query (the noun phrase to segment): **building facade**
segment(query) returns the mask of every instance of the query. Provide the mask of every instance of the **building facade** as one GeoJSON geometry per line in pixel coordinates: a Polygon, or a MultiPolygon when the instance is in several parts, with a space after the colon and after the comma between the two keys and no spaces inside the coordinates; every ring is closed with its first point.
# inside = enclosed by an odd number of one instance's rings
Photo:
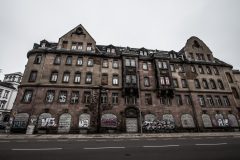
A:
{"type": "Polygon", "coordinates": [[[179,52],[155,50],[143,48],[120,47],[112,45],[97,45],[95,41],[81,24],[61,37],[57,43],[50,43],[46,39],[35,45],[27,54],[28,60],[14,106],[12,131],[20,130],[25,131],[30,123],[35,126],[35,132],[79,133],[84,132],[149,132],[182,131],[191,130],[196,131],[234,129],[239,128],[239,87],[232,70],[232,66],[214,57],[211,51],[202,40],[196,37],[192,37],[187,40],[186,44],[179,52]]]}
{"type": "Polygon", "coordinates": [[[10,113],[13,107],[13,105],[17,95],[18,87],[21,81],[22,75],[22,73],[18,72],[14,73],[4,75],[4,79],[2,83],[0,80],[0,128],[5,128],[5,127],[9,121],[10,117],[10,113]]]}

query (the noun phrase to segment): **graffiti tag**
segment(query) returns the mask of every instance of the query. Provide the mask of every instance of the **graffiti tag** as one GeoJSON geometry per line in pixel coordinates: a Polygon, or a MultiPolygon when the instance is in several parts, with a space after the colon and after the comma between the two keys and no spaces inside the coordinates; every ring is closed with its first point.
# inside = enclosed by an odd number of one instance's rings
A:
{"type": "Polygon", "coordinates": [[[161,132],[167,130],[171,130],[175,129],[175,123],[173,121],[167,120],[155,120],[153,121],[144,121],[142,126],[143,130],[143,131],[150,132],[161,132]]]}
{"type": "Polygon", "coordinates": [[[55,119],[56,118],[47,118],[45,119],[41,119],[41,127],[51,127],[56,126],[55,119]]]}

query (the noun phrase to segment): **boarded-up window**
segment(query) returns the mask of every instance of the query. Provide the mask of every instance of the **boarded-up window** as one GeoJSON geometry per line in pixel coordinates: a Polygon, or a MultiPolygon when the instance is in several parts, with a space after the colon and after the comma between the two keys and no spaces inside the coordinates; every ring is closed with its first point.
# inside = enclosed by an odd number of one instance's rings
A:
{"type": "Polygon", "coordinates": [[[108,85],[108,75],[106,74],[102,74],[102,80],[101,84],[104,85],[108,85]]]}

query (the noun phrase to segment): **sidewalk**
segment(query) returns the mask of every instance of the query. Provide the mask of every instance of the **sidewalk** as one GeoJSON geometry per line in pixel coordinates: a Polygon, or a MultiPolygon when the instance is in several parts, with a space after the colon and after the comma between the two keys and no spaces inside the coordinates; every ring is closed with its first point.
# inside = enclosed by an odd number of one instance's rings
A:
{"type": "Polygon", "coordinates": [[[119,138],[123,139],[128,138],[171,138],[190,137],[240,137],[240,132],[207,132],[203,133],[166,133],[146,134],[139,134],[141,133],[135,134],[35,134],[31,135],[21,134],[0,134],[0,138],[1,140],[6,139],[88,139],[93,138],[100,139],[115,138],[119,138]]]}

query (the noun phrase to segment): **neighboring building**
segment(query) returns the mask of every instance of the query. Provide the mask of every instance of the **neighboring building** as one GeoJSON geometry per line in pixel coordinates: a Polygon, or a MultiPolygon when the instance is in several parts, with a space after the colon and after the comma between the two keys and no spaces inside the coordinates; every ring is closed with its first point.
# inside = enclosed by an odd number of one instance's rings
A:
{"type": "Polygon", "coordinates": [[[14,73],[8,74],[6,74],[2,83],[0,80],[0,127],[3,128],[5,127],[5,124],[7,124],[10,118],[10,113],[12,109],[14,101],[15,101],[17,94],[18,89],[18,85],[20,84],[22,76],[22,73],[18,72],[14,73]]]}
{"type": "Polygon", "coordinates": [[[128,132],[139,132],[143,129],[144,132],[159,132],[173,130],[198,130],[229,129],[238,128],[239,112],[239,89],[232,71],[232,66],[215,58],[210,50],[203,41],[196,37],[192,37],[188,39],[186,44],[180,52],[170,51],[163,51],[141,48],[120,47],[112,45],[96,45],[95,41],[81,24],[58,39],[58,43],[51,43],[45,40],[41,41],[39,46],[37,43],[27,54],[28,60],[13,111],[14,118],[12,130],[26,130],[28,124],[34,124],[36,132],[49,131],[63,133],[85,131],[94,132],[98,131],[103,132],[107,131],[128,132]]]}

